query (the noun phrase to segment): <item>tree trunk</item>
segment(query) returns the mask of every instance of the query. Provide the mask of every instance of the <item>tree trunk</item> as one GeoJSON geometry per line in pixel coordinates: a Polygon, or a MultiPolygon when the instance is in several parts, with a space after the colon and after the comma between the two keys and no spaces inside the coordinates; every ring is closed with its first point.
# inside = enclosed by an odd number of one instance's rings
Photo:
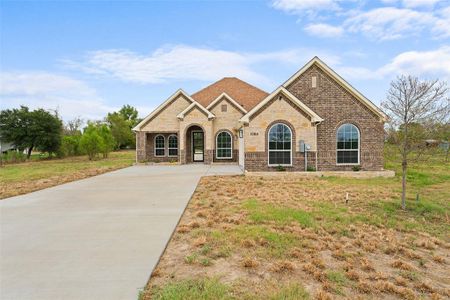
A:
{"type": "Polygon", "coordinates": [[[27,155],[27,159],[31,159],[30,158],[33,148],[33,146],[31,146],[28,150],[27,155]]]}
{"type": "Polygon", "coordinates": [[[406,183],[407,167],[407,163],[406,159],[403,159],[402,164],[402,209],[405,210],[406,208],[406,183]]]}

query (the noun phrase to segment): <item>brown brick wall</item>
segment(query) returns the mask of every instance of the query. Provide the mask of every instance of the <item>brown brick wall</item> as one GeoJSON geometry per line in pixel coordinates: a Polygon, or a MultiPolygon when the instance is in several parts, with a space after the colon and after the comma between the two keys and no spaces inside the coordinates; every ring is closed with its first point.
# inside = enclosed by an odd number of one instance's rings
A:
{"type": "Polygon", "coordinates": [[[358,100],[339,85],[336,81],[326,74],[316,66],[314,65],[286,88],[325,120],[317,127],[318,170],[351,170],[353,166],[344,166],[336,165],[336,131],[341,124],[347,123],[351,123],[358,127],[360,131],[360,143],[361,147],[360,156],[360,165],[363,170],[379,170],[383,168],[383,143],[384,135],[383,124],[377,116],[358,100]],[[312,76],[316,76],[317,80],[317,88],[311,88],[311,80],[312,76]]]}
{"type": "Polygon", "coordinates": [[[168,137],[172,134],[176,134],[178,137],[178,133],[174,132],[172,133],[147,133],[147,140],[145,149],[146,155],[146,160],[152,162],[178,162],[179,160],[180,151],[179,146],[181,145],[178,145],[178,156],[168,156],[168,137]],[[155,136],[160,135],[160,134],[164,136],[165,140],[165,153],[164,157],[154,156],[154,140],[155,136]]]}

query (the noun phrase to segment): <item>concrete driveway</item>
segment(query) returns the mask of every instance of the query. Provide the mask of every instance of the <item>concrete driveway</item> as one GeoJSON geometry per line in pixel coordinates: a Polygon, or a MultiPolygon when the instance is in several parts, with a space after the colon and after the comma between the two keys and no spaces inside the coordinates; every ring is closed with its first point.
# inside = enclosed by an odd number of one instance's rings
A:
{"type": "Polygon", "coordinates": [[[0,200],[1,247],[0,258],[0,300],[15,299],[137,299],[139,290],[144,287],[150,275],[165,247],[201,176],[220,174],[240,174],[241,170],[237,166],[225,165],[185,165],[181,166],[136,166],[16,197],[0,200]]]}

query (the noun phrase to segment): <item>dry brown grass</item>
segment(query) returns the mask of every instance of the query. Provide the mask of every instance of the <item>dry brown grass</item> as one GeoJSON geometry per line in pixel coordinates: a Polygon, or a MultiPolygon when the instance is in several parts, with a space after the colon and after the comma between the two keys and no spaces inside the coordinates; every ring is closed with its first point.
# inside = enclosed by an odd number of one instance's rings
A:
{"type": "Polygon", "coordinates": [[[395,268],[403,270],[410,271],[414,270],[414,267],[413,267],[409,264],[400,260],[394,260],[396,261],[392,262],[391,266],[395,268]]]}
{"type": "Polygon", "coordinates": [[[248,258],[244,258],[241,263],[242,263],[242,266],[246,268],[255,268],[259,266],[259,262],[255,259],[251,257],[246,257],[248,258]]]}
{"type": "Polygon", "coordinates": [[[271,266],[271,270],[274,272],[281,273],[289,273],[293,272],[295,268],[295,264],[289,261],[285,260],[281,261],[279,261],[275,263],[271,266]]]}
{"type": "MultiPolygon", "coordinates": [[[[374,210],[379,201],[389,201],[397,195],[394,190],[385,186],[373,185],[362,186],[359,182],[345,182],[312,178],[303,179],[284,177],[270,179],[266,178],[234,176],[230,177],[206,177],[202,179],[175,233],[159,263],[157,276],[152,276],[145,294],[151,295],[152,287],[163,287],[168,283],[194,278],[216,278],[230,288],[235,298],[247,298],[266,299],[280,292],[292,282],[300,282],[313,299],[365,299],[369,298],[414,299],[422,295],[445,298],[450,285],[445,276],[448,268],[449,244],[448,240],[417,229],[411,230],[386,225],[386,217],[383,210],[374,210]],[[344,204],[342,191],[349,192],[352,200],[349,204],[344,204]]],[[[445,218],[435,222],[445,222],[445,218]]],[[[405,215],[404,220],[412,219],[405,215]]],[[[430,218],[425,223],[430,224],[430,218]]]]}

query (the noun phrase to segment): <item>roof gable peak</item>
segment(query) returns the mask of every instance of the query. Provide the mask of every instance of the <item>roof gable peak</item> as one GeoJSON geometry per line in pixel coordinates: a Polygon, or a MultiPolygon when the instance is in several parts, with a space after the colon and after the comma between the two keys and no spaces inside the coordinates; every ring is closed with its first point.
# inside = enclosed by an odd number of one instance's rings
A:
{"type": "Polygon", "coordinates": [[[378,107],[367,98],[363,95],[345,80],[331,68],[321,60],[318,56],[315,56],[298,71],[281,85],[286,88],[291,84],[304,73],[312,66],[315,65],[336,81],[336,82],[367,107],[374,113],[379,116],[381,120],[386,121],[387,117],[378,107]]]}

